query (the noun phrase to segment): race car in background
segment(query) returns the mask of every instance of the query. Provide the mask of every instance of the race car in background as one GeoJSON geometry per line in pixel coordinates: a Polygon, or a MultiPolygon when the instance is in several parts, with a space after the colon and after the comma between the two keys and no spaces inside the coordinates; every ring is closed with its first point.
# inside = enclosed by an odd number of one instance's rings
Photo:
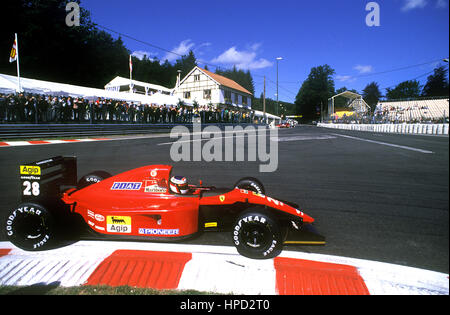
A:
{"type": "Polygon", "coordinates": [[[255,259],[272,258],[280,253],[284,244],[325,244],[324,238],[311,229],[314,219],[302,211],[297,204],[266,196],[263,184],[255,178],[247,177],[240,179],[232,188],[217,188],[213,186],[190,185],[186,194],[178,194],[169,189],[172,167],[168,165],[150,165],[141,167],[112,176],[104,171],[95,171],[77,179],[77,158],[57,156],[45,160],[19,165],[22,202],[8,214],[6,221],[6,235],[11,242],[18,247],[30,251],[54,248],[61,240],[68,239],[69,231],[81,235],[81,228],[85,227],[91,233],[88,238],[103,239],[165,241],[180,241],[206,231],[230,231],[231,240],[241,255],[255,259]]]}
{"type": "Polygon", "coordinates": [[[286,120],[284,120],[279,123],[281,124],[277,124],[276,127],[281,128],[294,128],[298,123],[297,121],[290,119],[286,120]]]}

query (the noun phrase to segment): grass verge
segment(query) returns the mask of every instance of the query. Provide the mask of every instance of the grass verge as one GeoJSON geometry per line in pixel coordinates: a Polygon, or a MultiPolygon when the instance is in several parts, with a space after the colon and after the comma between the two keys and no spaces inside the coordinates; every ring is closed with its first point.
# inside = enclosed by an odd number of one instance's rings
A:
{"type": "Polygon", "coordinates": [[[29,286],[0,286],[0,295],[212,295],[218,293],[208,292],[202,292],[194,290],[160,290],[148,288],[139,288],[127,286],[119,286],[115,287],[103,285],[89,286],[62,287],[57,284],[52,284],[44,285],[37,284],[29,286]]]}

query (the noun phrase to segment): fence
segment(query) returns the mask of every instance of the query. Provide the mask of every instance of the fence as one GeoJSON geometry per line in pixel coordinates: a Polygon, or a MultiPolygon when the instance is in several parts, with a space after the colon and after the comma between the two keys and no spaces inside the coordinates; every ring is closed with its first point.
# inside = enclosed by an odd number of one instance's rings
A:
{"type": "Polygon", "coordinates": [[[449,135],[449,124],[423,124],[419,123],[415,124],[345,124],[323,123],[318,123],[318,127],[332,128],[336,129],[351,130],[364,131],[386,133],[413,134],[443,135],[449,135]]]}

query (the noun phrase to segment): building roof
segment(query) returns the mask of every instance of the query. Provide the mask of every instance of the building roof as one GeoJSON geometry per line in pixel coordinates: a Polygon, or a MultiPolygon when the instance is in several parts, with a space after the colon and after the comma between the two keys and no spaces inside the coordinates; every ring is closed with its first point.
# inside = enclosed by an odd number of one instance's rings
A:
{"type": "Polygon", "coordinates": [[[196,67],[199,69],[215,81],[221,85],[240,91],[247,94],[252,95],[252,93],[234,81],[221,75],[219,75],[199,67],[196,67]]]}
{"type": "MultiPolygon", "coordinates": [[[[147,88],[159,91],[167,92],[168,93],[172,92],[172,89],[162,86],[145,82],[134,80],[132,80],[132,84],[136,86],[140,86],[147,87],[147,88]]],[[[131,79],[118,76],[105,85],[105,89],[107,89],[111,87],[123,86],[128,85],[130,84],[130,80],[131,79]]]]}
{"type": "Polygon", "coordinates": [[[340,96],[351,99],[362,98],[362,96],[356,93],[347,90],[343,92],[335,95],[331,98],[335,98],[339,96],[340,96]]]}

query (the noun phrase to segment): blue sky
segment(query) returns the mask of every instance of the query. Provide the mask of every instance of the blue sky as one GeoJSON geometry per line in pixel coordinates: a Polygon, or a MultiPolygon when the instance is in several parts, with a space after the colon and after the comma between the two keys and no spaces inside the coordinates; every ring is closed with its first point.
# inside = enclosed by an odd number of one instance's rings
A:
{"type": "MultiPolygon", "coordinates": [[[[229,69],[234,65],[243,69],[250,69],[255,82],[255,96],[259,96],[263,88],[263,76],[267,77],[266,96],[276,100],[276,81],[277,57],[283,58],[279,63],[279,98],[284,101],[293,102],[302,82],[306,79],[312,67],[328,64],[336,71],[335,78],[336,89],[344,86],[361,91],[369,82],[376,81],[382,89],[394,86],[402,81],[418,78],[424,84],[426,80],[426,74],[439,64],[445,64],[437,60],[449,57],[449,0],[391,0],[375,1],[379,7],[380,26],[366,26],[366,16],[372,12],[365,9],[370,0],[322,0],[312,1],[290,0],[234,0],[220,1],[214,0],[172,1],[107,0],[82,0],[81,5],[90,11],[93,21],[98,24],[162,48],[182,54],[192,49],[200,63],[204,62],[214,71],[214,65],[229,69]],[[408,68],[403,70],[383,73],[397,68],[408,68]],[[416,67],[408,66],[424,64],[416,67]]],[[[177,60],[177,56],[124,37],[125,46],[137,56],[144,54],[160,59],[177,60]]]]}

